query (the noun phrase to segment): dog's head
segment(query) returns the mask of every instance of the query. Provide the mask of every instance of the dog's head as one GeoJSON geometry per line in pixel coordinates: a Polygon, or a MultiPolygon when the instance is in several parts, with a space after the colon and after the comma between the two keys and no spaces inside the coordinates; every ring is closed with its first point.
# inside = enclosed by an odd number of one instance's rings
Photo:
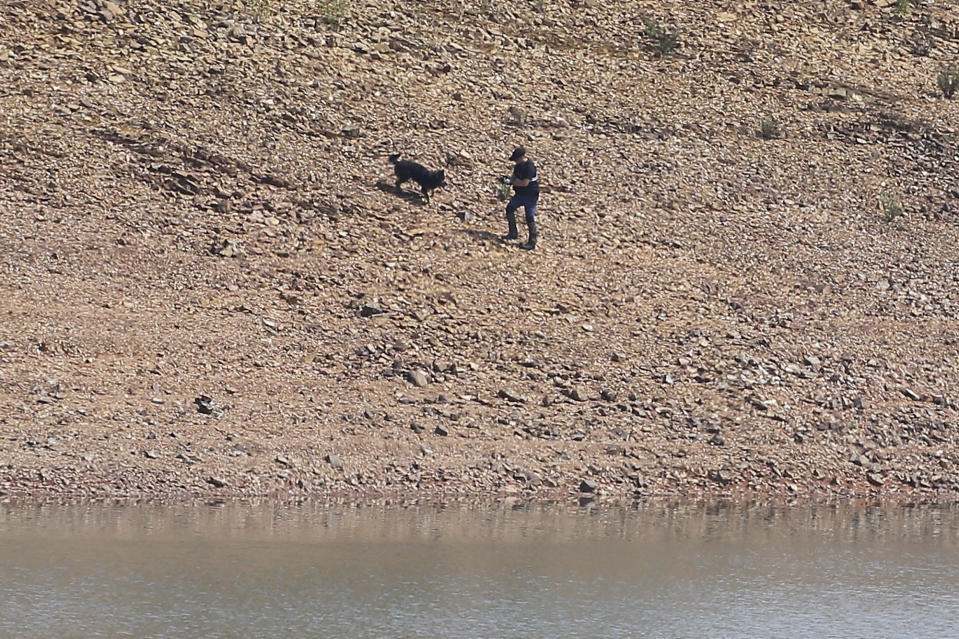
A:
{"type": "Polygon", "coordinates": [[[445,170],[431,171],[429,177],[429,188],[434,189],[449,186],[445,177],[445,170]]]}

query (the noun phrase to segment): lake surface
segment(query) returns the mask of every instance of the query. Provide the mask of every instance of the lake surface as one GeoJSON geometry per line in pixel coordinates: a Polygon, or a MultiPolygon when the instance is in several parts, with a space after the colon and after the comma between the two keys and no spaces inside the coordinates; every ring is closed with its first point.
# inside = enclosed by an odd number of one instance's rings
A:
{"type": "Polygon", "coordinates": [[[458,638],[743,637],[769,639],[810,637],[939,638],[959,635],[959,509],[954,507],[740,506],[661,504],[624,508],[534,504],[479,506],[366,506],[232,502],[170,506],[0,503],[0,638],[384,638],[439,637],[458,638]]]}

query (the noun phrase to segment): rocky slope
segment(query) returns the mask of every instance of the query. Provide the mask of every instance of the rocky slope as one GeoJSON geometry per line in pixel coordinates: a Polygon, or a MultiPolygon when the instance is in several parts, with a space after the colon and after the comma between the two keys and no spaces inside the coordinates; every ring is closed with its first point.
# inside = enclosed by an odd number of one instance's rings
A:
{"type": "Polygon", "coordinates": [[[956,387],[959,376],[959,184],[958,103],[941,98],[936,73],[959,58],[959,15],[943,3],[841,2],[615,2],[357,2],[85,2],[22,0],[0,4],[0,493],[103,495],[404,494],[486,495],[595,493],[620,496],[758,493],[952,499],[959,488],[956,387]],[[526,145],[544,177],[540,247],[530,254],[496,240],[505,227],[493,183],[516,144],[526,145]],[[395,151],[447,172],[451,186],[428,204],[393,191],[387,155],[395,151]],[[661,54],[648,34],[652,23],[679,34],[677,50],[661,54]]]}

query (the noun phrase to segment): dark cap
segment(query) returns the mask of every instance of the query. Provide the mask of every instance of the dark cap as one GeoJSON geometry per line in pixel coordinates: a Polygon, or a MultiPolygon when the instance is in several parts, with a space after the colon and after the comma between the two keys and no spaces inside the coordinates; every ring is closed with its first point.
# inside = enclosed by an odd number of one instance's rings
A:
{"type": "Polygon", "coordinates": [[[525,156],[526,156],[526,150],[522,147],[516,147],[512,153],[509,158],[510,161],[516,161],[525,156]]]}

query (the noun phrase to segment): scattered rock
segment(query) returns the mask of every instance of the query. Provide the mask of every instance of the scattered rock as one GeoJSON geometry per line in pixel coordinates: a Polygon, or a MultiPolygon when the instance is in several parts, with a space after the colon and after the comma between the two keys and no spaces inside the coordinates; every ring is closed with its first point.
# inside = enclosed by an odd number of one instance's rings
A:
{"type": "Polygon", "coordinates": [[[429,378],[426,372],[420,369],[416,369],[409,372],[407,376],[408,380],[416,387],[426,387],[429,383],[429,378]]]}
{"type": "Polygon", "coordinates": [[[709,470],[708,477],[719,484],[726,485],[732,483],[734,478],[731,472],[727,469],[709,470]]]}
{"type": "Polygon", "coordinates": [[[568,396],[572,399],[579,402],[584,402],[589,400],[588,392],[584,386],[578,385],[568,391],[568,396]]]}
{"type": "Polygon", "coordinates": [[[213,400],[211,397],[204,395],[200,395],[194,399],[194,403],[196,404],[198,412],[202,414],[212,414],[214,411],[214,405],[213,400]]]}
{"type": "Polygon", "coordinates": [[[237,245],[233,240],[220,238],[213,241],[209,248],[209,252],[214,255],[227,258],[240,256],[240,251],[237,245]]]}
{"type": "Polygon", "coordinates": [[[903,387],[899,390],[904,396],[913,401],[922,401],[922,396],[914,391],[908,388],[903,387]]]}
{"type": "Polygon", "coordinates": [[[377,315],[383,314],[385,312],[381,307],[378,302],[374,301],[363,305],[360,309],[360,317],[371,317],[377,315]]]}
{"type": "Polygon", "coordinates": [[[498,396],[508,401],[516,403],[526,403],[528,400],[511,389],[505,388],[499,391],[498,396]]]}

